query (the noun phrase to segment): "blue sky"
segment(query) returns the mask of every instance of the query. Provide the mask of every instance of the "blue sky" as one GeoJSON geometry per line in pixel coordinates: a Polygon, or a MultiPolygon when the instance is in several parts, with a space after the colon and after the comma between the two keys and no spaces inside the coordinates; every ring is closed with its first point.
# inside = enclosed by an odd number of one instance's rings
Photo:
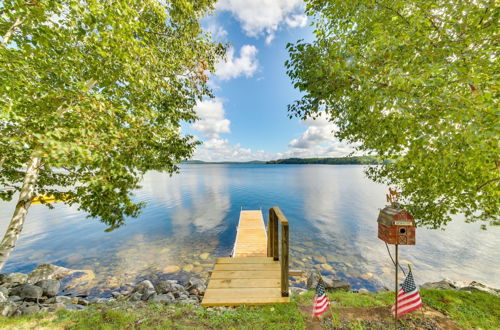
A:
{"type": "Polygon", "coordinates": [[[313,36],[310,20],[304,13],[304,6],[301,0],[219,0],[213,15],[203,20],[203,25],[206,30],[210,31],[215,39],[230,44],[225,61],[218,63],[215,75],[211,77],[210,84],[216,97],[199,103],[196,108],[200,120],[190,125],[185,125],[184,132],[195,136],[204,143],[197,148],[193,158],[208,161],[233,161],[266,160],[293,157],[332,157],[345,155],[352,151],[351,147],[333,138],[334,126],[325,119],[303,121],[287,118],[287,105],[300,97],[299,92],[294,89],[284,67],[288,54],[285,47],[288,42],[295,43],[298,39],[312,40],[313,36]]]}

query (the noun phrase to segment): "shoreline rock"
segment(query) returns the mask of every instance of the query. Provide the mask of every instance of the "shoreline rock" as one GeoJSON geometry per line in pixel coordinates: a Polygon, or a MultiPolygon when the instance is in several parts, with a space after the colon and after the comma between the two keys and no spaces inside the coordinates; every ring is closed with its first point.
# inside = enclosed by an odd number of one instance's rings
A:
{"type": "MultiPolygon", "coordinates": [[[[80,289],[89,286],[90,271],[70,269],[53,265],[45,264],[38,267],[29,274],[16,273],[6,274],[0,274],[0,315],[7,316],[31,315],[40,312],[55,312],[61,310],[77,311],[86,309],[90,304],[105,304],[117,301],[127,302],[133,306],[138,306],[150,302],[164,304],[184,304],[199,305],[205,293],[208,282],[194,275],[184,285],[175,280],[144,280],[134,284],[128,283],[124,284],[117,290],[111,292],[111,298],[92,297],[88,299],[88,295],[75,293],[67,293],[68,288],[67,283],[72,283],[73,287],[80,289]]],[[[445,279],[440,281],[424,283],[420,288],[453,290],[460,291],[482,291],[493,295],[500,296],[500,290],[489,287],[476,281],[468,282],[453,281],[445,279]]],[[[332,275],[322,276],[327,291],[343,290],[363,294],[370,292],[365,289],[353,290],[350,284],[337,278],[332,275]]],[[[307,278],[306,289],[293,286],[289,287],[292,294],[302,294],[308,290],[315,290],[320,277],[319,273],[311,273],[307,278]]]]}
{"type": "Polygon", "coordinates": [[[40,311],[55,312],[61,310],[77,311],[86,309],[90,304],[104,304],[116,301],[127,301],[133,304],[142,304],[146,302],[152,302],[166,304],[172,304],[177,303],[199,305],[206,289],[206,282],[199,277],[191,277],[184,286],[175,280],[161,280],[154,283],[149,280],[144,280],[135,284],[124,284],[121,290],[112,292],[112,298],[104,298],[94,297],[89,300],[85,299],[89,294],[81,294],[83,288],[90,290],[89,286],[93,277],[93,272],[85,270],[74,270],[54,265],[46,264],[39,266],[29,274],[16,273],[6,274],[0,274],[0,315],[7,316],[31,315],[40,311]]]}
{"type": "Polygon", "coordinates": [[[464,291],[480,291],[488,293],[496,296],[500,296],[500,289],[491,288],[481,283],[474,281],[469,282],[459,281],[453,281],[448,279],[444,279],[437,282],[428,282],[421,285],[420,284],[420,288],[429,289],[447,290],[464,291]]]}

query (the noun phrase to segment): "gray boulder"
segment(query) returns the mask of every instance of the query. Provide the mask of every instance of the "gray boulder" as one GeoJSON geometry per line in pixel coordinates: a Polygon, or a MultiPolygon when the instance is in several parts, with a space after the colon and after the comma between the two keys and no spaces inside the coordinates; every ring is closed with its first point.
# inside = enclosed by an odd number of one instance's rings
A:
{"type": "Polygon", "coordinates": [[[32,315],[37,313],[38,311],[39,313],[40,308],[38,305],[34,304],[24,304],[19,307],[20,314],[23,315],[32,315]]]}
{"type": "Polygon", "coordinates": [[[7,287],[1,286],[0,287],[0,292],[6,297],[8,297],[10,292],[10,291],[7,287]]]}
{"type": "Polygon", "coordinates": [[[165,294],[170,292],[173,291],[173,285],[177,285],[178,283],[177,281],[173,280],[167,280],[165,281],[159,281],[156,285],[156,290],[158,294],[165,294]]]}
{"type": "Polygon", "coordinates": [[[132,293],[129,299],[129,300],[133,302],[140,301],[142,298],[143,294],[139,292],[134,292],[136,293],[132,293]]]}
{"type": "Polygon", "coordinates": [[[156,291],[154,290],[148,290],[143,293],[140,300],[147,301],[151,299],[155,296],[156,296],[156,291]]]}
{"type": "Polygon", "coordinates": [[[1,292],[0,293],[0,302],[6,302],[8,299],[8,294],[7,296],[3,294],[5,293],[1,292]]]}
{"type": "Polygon", "coordinates": [[[101,298],[95,297],[91,299],[90,298],[89,304],[100,304],[107,303],[109,300],[105,298],[101,298]]]}
{"type": "Polygon", "coordinates": [[[197,305],[199,303],[198,300],[187,298],[185,299],[183,299],[179,300],[179,303],[185,305],[197,305]]]}
{"type": "Polygon", "coordinates": [[[53,304],[48,307],[48,311],[52,312],[56,312],[61,310],[65,310],[66,309],[66,305],[63,303],[56,303],[54,304],[53,304]]]}
{"type": "Polygon", "coordinates": [[[87,306],[90,304],[88,300],[81,298],[76,298],[78,299],[77,302],[78,305],[87,306]]]}
{"type": "Polygon", "coordinates": [[[326,291],[336,291],[338,290],[349,291],[351,290],[351,285],[347,282],[336,279],[331,276],[328,277],[324,279],[326,291]]]}
{"type": "Polygon", "coordinates": [[[206,290],[206,286],[205,281],[195,277],[192,277],[188,282],[186,287],[190,294],[198,295],[202,295],[204,294],[206,290]]]}
{"type": "Polygon", "coordinates": [[[443,281],[435,282],[427,282],[420,286],[420,288],[427,289],[431,289],[450,290],[456,290],[457,288],[451,281],[447,280],[441,280],[443,281]]]}
{"type": "Polygon", "coordinates": [[[12,273],[8,274],[0,274],[0,284],[22,284],[26,283],[28,276],[27,274],[21,273],[12,273]]]}
{"type": "Polygon", "coordinates": [[[119,292],[115,291],[114,291],[112,292],[111,293],[112,297],[116,299],[118,299],[123,296],[123,294],[119,292]]]}
{"type": "Polygon", "coordinates": [[[10,302],[4,302],[0,303],[0,315],[3,316],[12,316],[16,314],[18,309],[17,305],[15,303],[8,301],[10,302]]]}
{"type": "Polygon", "coordinates": [[[144,280],[135,286],[132,292],[133,293],[139,293],[143,294],[149,291],[156,291],[152,283],[148,280],[144,280]]]}
{"type": "Polygon", "coordinates": [[[88,307],[76,304],[66,304],[65,307],[66,310],[72,311],[83,310],[87,308],[88,307]]]}
{"type": "MultiPolygon", "coordinates": [[[[74,298],[66,296],[56,296],[47,300],[46,302],[50,304],[51,303],[61,303],[66,304],[75,303],[74,298]]],[[[77,297],[76,299],[78,299],[77,297]]]]}
{"type": "Polygon", "coordinates": [[[16,295],[11,295],[13,296],[9,296],[8,301],[11,302],[17,302],[22,300],[20,296],[16,295]]]}
{"type": "Polygon", "coordinates": [[[175,298],[172,293],[168,293],[166,294],[162,294],[154,295],[154,297],[149,301],[157,303],[170,304],[175,302],[175,298]]]}
{"type": "Polygon", "coordinates": [[[51,279],[47,279],[49,280],[41,280],[35,283],[36,286],[41,287],[43,291],[43,295],[50,298],[55,296],[58,294],[60,287],[60,282],[57,280],[51,279]]]}
{"type": "Polygon", "coordinates": [[[311,273],[308,278],[307,281],[306,285],[307,289],[311,290],[315,290],[317,286],[320,276],[318,273],[311,273]]]}
{"type": "Polygon", "coordinates": [[[42,297],[43,292],[42,288],[39,287],[34,285],[28,284],[24,284],[17,288],[16,287],[16,291],[21,299],[28,300],[36,300],[42,297]]]}
{"type": "Polygon", "coordinates": [[[461,291],[470,291],[468,292],[476,291],[480,291],[488,293],[494,295],[499,296],[500,294],[500,290],[492,288],[489,287],[481,283],[474,281],[473,280],[470,284],[464,287],[460,288],[461,291]]]}
{"type": "Polygon", "coordinates": [[[292,295],[300,295],[306,292],[307,292],[307,290],[299,287],[292,287],[294,286],[290,287],[290,291],[292,295]]]}
{"type": "MultiPolygon", "coordinates": [[[[333,276],[324,276],[322,277],[326,290],[329,291],[343,290],[347,291],[351,290],[351,286],[349,283],[337,279],[333,276]]],[[[315,290],[317,286],[320,276],[318,273],[311,273],[307,280],[307,289],[311,290],[315,290]]]]}

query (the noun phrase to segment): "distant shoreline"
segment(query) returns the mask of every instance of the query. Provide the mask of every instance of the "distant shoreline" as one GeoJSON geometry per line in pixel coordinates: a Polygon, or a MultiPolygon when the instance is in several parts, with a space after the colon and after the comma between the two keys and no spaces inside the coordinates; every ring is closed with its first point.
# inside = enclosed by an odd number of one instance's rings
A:
{"type": "Polygon", "coordinates": [[[181,164],[314,164],[337,165],[378,165],[383,164],[389,162],[383,160],[378,157],[372,156],[354,156],[352,157],[322,158],[291,158],[274,160],[266,161],[261,161],[257,160],[244,162],[230,161],[213,162],[209,162],[198,160],[186,160],[181,162],[181,164]]]}

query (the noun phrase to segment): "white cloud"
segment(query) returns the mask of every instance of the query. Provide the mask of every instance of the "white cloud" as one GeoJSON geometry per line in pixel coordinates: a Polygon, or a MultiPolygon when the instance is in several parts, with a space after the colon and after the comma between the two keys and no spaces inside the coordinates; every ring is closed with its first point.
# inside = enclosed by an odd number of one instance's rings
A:
{"type": "Polygon", "coordinates": [[[261,35],[266,35],[266,43],[270,43],[279,27],[283,23],[291,27],[301,27],[306,25],[307,21],[307,17],[303,14],[304,6],[303,0],[220,0],[215,7],[219,10],[225,10],[231,12],[241,24],[242,28],[247,35],[253,37],[257,37],[261,35]]]}
{"type": "Polygon", "coordinates": [[[253,151],[249,148],[244,148],[239,144],[231,145],[227,139],[217,137],[205,141],[202,145],[197,148],[192,159],[207,161],[241,161],[264,160],[268,160],[275,159],[276,155],[273,153],[266,152],[262,150],[253,151]]]}
{"type": "Polygon", "coordinates": [[[251,45],[243,45],[240,50],[240,56],[235,58],[234,52],[234,48],[230,47],[227,53],[225,61],[216,64],[216,76],[222,80],[227,80],[239,77],[239,76],[243,75],[247,77],[252,77],[257,70],[259,66],[258,61],[256,57],[258,50],[255,46],[251,45]]]}
{"type": "Polygon", "coordinates": [[[275,33],[273,32],[271,32],[271,33],[267,35],[265,39],[265,43],[268,45],[270,45],[272,41],[273,41],[275,37],[275,33]]]}
{"type": "Polygon", "coordinates": [[[215,137],[222,133],[230,133],[230,121],[225,118],[225,113],[222,101],[219,99],[214,99],[212,100],[205,100],[200,102],[195,106],[195,110],[200,119],[192,124],[191,127],[196,130],[205,134],[210,137],[215,137]]]}
{"type": "Polygon", "coordinates": [[[334,131],[336,130],[336,126],[332,122],[328,121],[327,117],[323,115],[315,119],[308,119],[302,122],[307,128],[301,136],[290,141],[288,146],[292,148],[283,153],[284,158],[295,157],[299,157],[303,158],[308,157],[340,157],[345,156],[355,151],[355,146],[341,141],[334,137],[334,131]]]}
{"type": "Polygon", "coordinates": [[[313,119],[309,119],[303,122],[308,127],[304,133],[298,138],[294,139],[290,141],[289,146],[293,148],[306,149],[323,142],[329,141],[333,139],[333,131],[335,130],[335,126],[332,122],[331,124],[323,115],[314,120],[313,119]]]}
{"type": "Polygon", "coordinates": [[[242,146],[238,143],[232,145],[228,139],[221,137],[221,134],[230,133],[230,120],[225,117],[224,103],[218,98],[211,100],[205,100],[197,104],[195,108],[196,112],[200,119],[191,125],[194,130],[203,133],[202,140],[204,140],[203,144],[196,149],[192,159],[207,161],[237,161],[268,160],[288,158],[333,157],[340,157],[348,155],[356,150],[354,145],[345,142],[341,142],[333,135],[336,127],[333,123],[329,122],[325,116],[321,116],[315,119],[308,119],[301,122],[307,128],[300,136],[291,140],[288,145],[289,148],[283,152],[275,153],[268,152],[261,150],[253,150],[242,146]]]}
{"type": "Polygon", "coordinates": [[[298,14],[287,17],[285,19],[286,24],[291,27],[302,27],[306,26],[307,22],[307,16],[304,14],[298,14]]]}
{"type": "Polygon", "coordinates": [[[206,18],[205,18],[203,22],[204,27],[205,31],[209,32],[212,36],[214,40],[220,41],[223,42],[225,41],[228,34],[228,32],[219,24],[214,16],[210,16],[206,18]]]}

